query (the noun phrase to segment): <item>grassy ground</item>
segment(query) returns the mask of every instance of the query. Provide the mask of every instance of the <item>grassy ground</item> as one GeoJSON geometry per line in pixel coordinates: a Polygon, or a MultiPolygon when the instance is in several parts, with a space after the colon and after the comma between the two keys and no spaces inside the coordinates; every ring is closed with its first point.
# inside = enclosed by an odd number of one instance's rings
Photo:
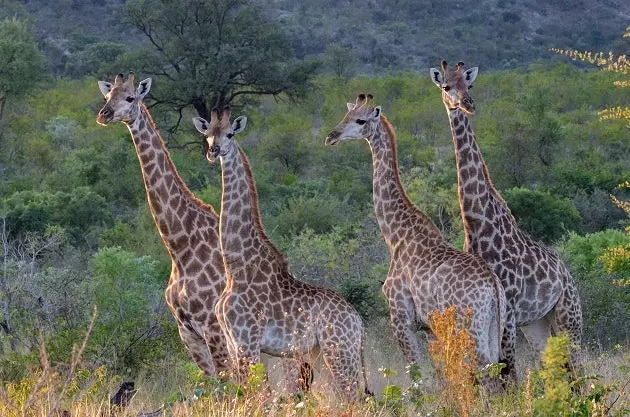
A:
{"type": "MultiPolygon", "coordinates": [[[[263,359],[269,376],[269,383],[261,383],[255,378],[243,387],[211,381],[201,376],[196,367],[189,362],[175,361],[160,363],[136,379],[137,393],[125,410],[114,410],[117,417],[136,416],[140,413],[158,409],[166,403],[163,415],[180,417],[189,416],[219,417],[262,416],[393,416],[409,415],[446,416],[454,415],[485,416],[526,416],[563,415],[624,415],[628,410],[628,384],[630,360],[630,346],[618,347],[607,352],[591,350],[585,351],[585,374],[597,374],[601,379],[590,381],[582,394],[575,394],[560,405],[549,388],[550,381],[541,382],[540,362],[522,342],[518,357],[520,384],[502,395],[490,397],[475,387],[476,399],[468,404],[457,403],[457,394],[439,387],[431,359],[428,354],[413,379],[405,371],[405,363],[388,324],[384,321],[369,328],[366,346],[366,363],[369,383],[376,396],[363,398],[358,404],[348,405],[335,396],[330,387],[330,380],[320,361],[315,361],[315,380],[312,393],[305,397],[289,393],[280,360],[268,357],[263,359]],[[593,409],[593,405],[575,413],[577,405],[594,400],[603,406],[593,409]],[[594,394],[601,391],[601,398],[594,394]]],[[[31,376],[16,384],[5,385],[0,396],[0,415],[4,417],[31,416],[63,416],[62,411],[67,409],[72,417],[101,417],[109,414],[108,398],[120,382],[120,378],[109,375],[102,369],[85,371],[78,362],[73,377],[68,379],[69,369],[44,372],[34,370],[31,376]]]]}

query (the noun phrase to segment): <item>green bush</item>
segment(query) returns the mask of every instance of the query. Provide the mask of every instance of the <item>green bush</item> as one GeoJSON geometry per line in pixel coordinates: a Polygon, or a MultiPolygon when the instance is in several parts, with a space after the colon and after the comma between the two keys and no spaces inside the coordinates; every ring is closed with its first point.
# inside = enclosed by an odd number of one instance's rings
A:
{"type": "Polygon", "coordinates": [[[579,231],[581,220],[580,215],[570,202],[564,199],[559,199],[548,193],[522,188],[513,188],[501,192],[512,213],[517,220],[520,227],[527,232],[535,239],[550,244],[555,242],[571,231],[579,231]]]}
{"type": "Polygon", "coordinates": [[[625,330],[630,319],[630,312],[627,307],[630,303],[629,294],[625,287],[614,286],[614,281],[617,276],[607,273],[602,262],[602,256],[606,254],[609,249],[630,244],[630,237],[621,231],[617,230],[606,230],[606,231],[580,236],[574,233],[570,234],[567,240],[558,246],[558,251],[565,259],[571,270],[581,298],[584,323],[584,340],[588,342],[593,340],[606,346],[627,340],[630,334],[625,330]]]}

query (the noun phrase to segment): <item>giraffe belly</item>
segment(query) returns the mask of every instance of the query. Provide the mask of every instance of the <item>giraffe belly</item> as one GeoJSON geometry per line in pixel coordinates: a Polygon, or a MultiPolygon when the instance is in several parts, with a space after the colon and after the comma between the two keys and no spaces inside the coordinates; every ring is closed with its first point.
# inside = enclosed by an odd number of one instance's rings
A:
{"type": "Polygon", "coordinates": [[[270,320],[264,328],[261,343],[261,351],[272,356],[286,356],[291,357],[299,354],[303,354],[312,350],[317,345],[317,341],[314,331],[303,326],[296,328],[290,328],[283,322],[278,322],[274,320],[270,320]]]}
{"type": "Polygon", "coordinates": [[[554,285],[550,285],[544,288],[544,294],[541,290],[541,285],[537,284],[525,285],[529,281],[525,278],[520,292],[516,297],[516,322],[518,326],[522,326],[530,324],[546,316],[556,305],[562,293],[562,286],[559,281],[554,285]]]}

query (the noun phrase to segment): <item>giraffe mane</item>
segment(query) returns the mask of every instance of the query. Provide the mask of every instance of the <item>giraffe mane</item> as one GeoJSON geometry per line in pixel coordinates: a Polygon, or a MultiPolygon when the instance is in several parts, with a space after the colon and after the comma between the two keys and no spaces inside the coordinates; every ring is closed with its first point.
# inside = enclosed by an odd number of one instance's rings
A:
{"type": "Polygon", "coordinates": [[[140,109],[144,114],[150,127],[154,130],[159,141],[164,150],[166,160],[172,170],[175,174],[174,179],[184,194],[198,207],[203,210],[209,211],[213,216],[218,216],[213,206],[201,200],[193,194],[185,183],[184,183],[179,174],[167,148],[153,119],[144,102],[139,102],[140,109]]]}
{"type": "Polygon", "coordinates": [[[396,136],[392,126],[385,116],[381,115],[380,120],[386,130],[388,139],[392,153],[394,174],[396,183],[400,186],[401,195],[405,204],[412,209],[413,213],[424,223],[427,223],[433,226],[440,237],[441,235],[430,218],[423,213],[408,197],[402,186],[400,178],[397,153],[396,136]]]}
{"type": "Polygon", "coordinates": [[[257,190],[252,171],[247,157],[241,147],[235,142],[236,145],[242,159],[245,173],[251,195],[250,195],[252,207],[252,218],[254,226],[259,235],[262,242],[269,250],[279,263],[282,269],[286,271],[289,268],[285,257],[275,246],[271,241],[266,233],[262,224],[259,205],[257,190]]]}

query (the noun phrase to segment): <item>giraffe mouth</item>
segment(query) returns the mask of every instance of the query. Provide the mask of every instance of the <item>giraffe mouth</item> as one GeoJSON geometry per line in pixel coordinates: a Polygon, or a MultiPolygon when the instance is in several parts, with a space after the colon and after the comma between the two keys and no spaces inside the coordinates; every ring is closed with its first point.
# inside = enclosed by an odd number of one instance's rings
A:
{"type": "Polygon", "coordinates": [[[461,103],[460,103],[458,107],[465,113],[468,115],[474,115],[476,109],[474,104],[463,102],[461,103]]]}
{"type": "Polygon", "coordinates": [[[333,146],[338,143],[340,139],[339,135],[335,135],[331,134],[327,136],[325,140],[325,146],[333,146]]]}
{"type": "Polygon", "coordinates": [[[113,118],[113,114],[99,112],[96,121],[99,125],[105,126],[109,125],[113,118]]]}

